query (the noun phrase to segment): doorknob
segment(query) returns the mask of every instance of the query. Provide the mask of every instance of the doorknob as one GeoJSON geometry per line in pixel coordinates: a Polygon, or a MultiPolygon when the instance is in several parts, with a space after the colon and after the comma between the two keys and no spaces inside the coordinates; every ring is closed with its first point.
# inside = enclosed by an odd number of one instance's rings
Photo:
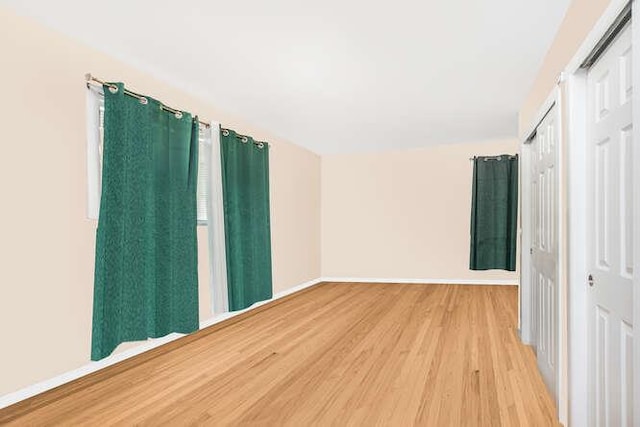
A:
{"type": "Polygon", "coordinates": [[[590,287],[593,287],[594,285],[594,279],[592,274],[589,274],[588,277],[588,283],[590,287]]]}

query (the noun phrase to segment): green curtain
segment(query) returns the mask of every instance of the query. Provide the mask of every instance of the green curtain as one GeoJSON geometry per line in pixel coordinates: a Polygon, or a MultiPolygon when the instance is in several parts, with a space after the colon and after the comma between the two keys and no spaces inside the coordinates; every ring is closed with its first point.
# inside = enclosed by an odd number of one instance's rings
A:
{"type": "Polygon", "coordinates": [[[174,332],[188,333],[198,329],[198,296],[196,218],[196,185],[198,157],[198,121],[185,112],[181,118],[161,109],[159,101],[149,98],[146,105],[136,98],[124,94],[124,85],[118,82],[115,94],[105,85],[104,142],[101,201],[96,242],[92,346],[91,359],[98,360],[108,355],[122,342],[158,337],[174,332]]]}
{"type": "Polygon", "coordinates": [[[269,144],[258,143],[249,137],[238,135],[233,131],[223,129],[221,133],[221,152],[227,273],[229,310],[234,311],[248,307],[255,302],[272,298],[272,276],[269,203],[269,144]]]}
{"type": "Polygon", "coordinates": [[[476,157],[474,161],[471,218],[471,234],[470,269],[475,270],[502,269],[515,272],[516,264],[518,190],[518,156],[502,155],[495,157],[476,157]]]}

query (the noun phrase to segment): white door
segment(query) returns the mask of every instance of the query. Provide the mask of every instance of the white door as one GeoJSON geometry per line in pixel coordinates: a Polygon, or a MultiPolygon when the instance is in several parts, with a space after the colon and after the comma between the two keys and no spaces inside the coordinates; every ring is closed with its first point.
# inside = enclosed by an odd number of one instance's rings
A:
{"type": "Polygon", "coordinates": [[[557,108],[554,106],[539,125],[531,147],[531,188],[532,206],[531,219],[532,232],[531,265],[531,278],[533,309],[533,325],[534,347],[536,351],[538,367],[547,386],[555,401],[557,401],[558,332],[559,328],[557,272],[558,246],[557,228],[559,215],[557,200],[558,177],[557,158],[559,134],[557,108]]]}
{"type": "Polygon", "coordinates": [[[633,362],[632,288],[633,280],[633,221],[632,92],[631,31],[627,26],[588,72],[588,166],[587,225],[588,295],[588,338],[589,342],[588,363],[589,368],[590,426],[633,426],[632,368],[633,362]]]}

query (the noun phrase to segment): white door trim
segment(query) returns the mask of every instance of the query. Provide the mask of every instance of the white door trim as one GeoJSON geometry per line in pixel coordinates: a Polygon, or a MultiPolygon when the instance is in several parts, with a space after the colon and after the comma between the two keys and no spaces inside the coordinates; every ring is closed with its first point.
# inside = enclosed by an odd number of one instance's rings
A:
{"type": "Polygon", "coordinates": [[[634,369],[634,421],[640,424],[640,339],[637,332],[640,328],[640,166],[640,150],[638,146],[640,139],[640,89],[640,66],[638,66],[638,52],[637,48],[640,44],[640,19],[636,19],[640,13],[638,2],[633,2],[632,7],[632,42],[633,92],[632,99],[633,105],[632,116],[634,125],[632,138],[635,142],[634,153],[634,179],[635,187],[633,191],[634,201],[634,257],[633,308],[634,312],[633,322],[635,334],[634,343],[634,369]]]}
{"type": "Polygon", "coordinates": [[[568,214],[568,284],[567,288],[568,332],[568,390],[569,402],[568,425],[586,426],[588,422],[588,392],[586,372],[588,368],[587,307],[588,297],[586,283],[587,268],[586,237],[587,223],[586,209],[587,205],[587,189],[584,178],[587,172],[586,147],[587,121],[586,113],[587,99],[586,71],[580,69],[575,73],[568,76],[563,89],[566,93],[566,131],[568,177],[567,182],[568,214]]]}
{"type": "Polygon", "coordinates": [[[558,139],[556,157],[558,171],[556,197],[557,205],[556,212],[558,216],[557,221],[557,261],[556,274],[558,315],[557,334],[558,338],[557,343],[558,360],[557,373],[557,391],[558,395],[557,408],[560,422],[567,426],[569,401],[568,394],[568,328],[567,323],[568,301],[567,297],[568,293],[566,275],[567,245],[565,227],[566,229],[566,202],[565,193],[567,192],[565,179],[567,166],[565,160],[567,149],[564,130],[565,115],[564,115],[566,101],[564,100],[562,75],[558,82],[556,104],[558,123],[558,139]]]}
{"type": "Polygon", "coordinates": [[[533,243],[531,229],[530,225],[533,220],[531,213],[532,209],[531,197],[523,197],[532,193],[530,174],[532,158],[532,151],[531,146],[526,139],[521,145],[520,150],[521,153],[519,169],[520,173],[520,197],[521,203],[520,210],[521,214],[520,229],[521,246],[520,255],[520,270],[519,307],[519,335],[521,340],[524,344],[534,346],[535,344],[533,329],[532,284],[530,272],[531,272],[531,262],[530,249],[533,243]]]}

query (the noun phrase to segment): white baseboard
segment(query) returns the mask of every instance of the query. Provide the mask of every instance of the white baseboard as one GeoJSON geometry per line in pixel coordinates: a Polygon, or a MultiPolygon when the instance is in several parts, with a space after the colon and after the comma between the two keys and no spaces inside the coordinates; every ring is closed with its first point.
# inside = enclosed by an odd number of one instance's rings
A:
{"type": "Polygon", "coordinates": [[[261,306],[294,293],[322,282],[324,280],[318,279],[314,279],[279,292],[273,295],[271,299],[257,302],[246,309],[232,312],[223,313],[205,320],[200,323],[200,329],[202,329],[213,325],[225,320],[254,309],[261,306]]]}
{"type": "Polygon", "coordinates": [[[533,341],[529,340],[526,340],[522,338],[522,331],[519,327],[517,330],[517,333],[518,337],[523,344],[528,346],[532,346],[533,345],[533,341]]]}
{"type": "MultiPolygon", "coordinates": [[[[175,340],[185,335],[183,334],[173,333],[157,339],[151,339],[137,346],[126,351],[109,356],[99,361],[91,362],[81,367],[76,369],[26,387],[17,391],[10,393],[0,397],[0,409],[1,409],[59,386],[97,371],[175,340]]],[[[317,284],[324,280],[319,279],[315,279],[274,294],[271,299],[264,301],[258,302],[243,310],[219,314],[200,322],[200,329],[208,327],[251,310],[268,303],[284,297],[293,293],[317,284]]]]}
{"type": "Polygon", "coordinates": [[[327,282],[341,282],[384,283],[415,284],[443,284],[466,285],[514,285],[518,287],[519,283],[517,279],[507,280],[453,279],[426,279],[404,278],[365,278],[343,277],[322,277],[320,281],[327,282]]]}

